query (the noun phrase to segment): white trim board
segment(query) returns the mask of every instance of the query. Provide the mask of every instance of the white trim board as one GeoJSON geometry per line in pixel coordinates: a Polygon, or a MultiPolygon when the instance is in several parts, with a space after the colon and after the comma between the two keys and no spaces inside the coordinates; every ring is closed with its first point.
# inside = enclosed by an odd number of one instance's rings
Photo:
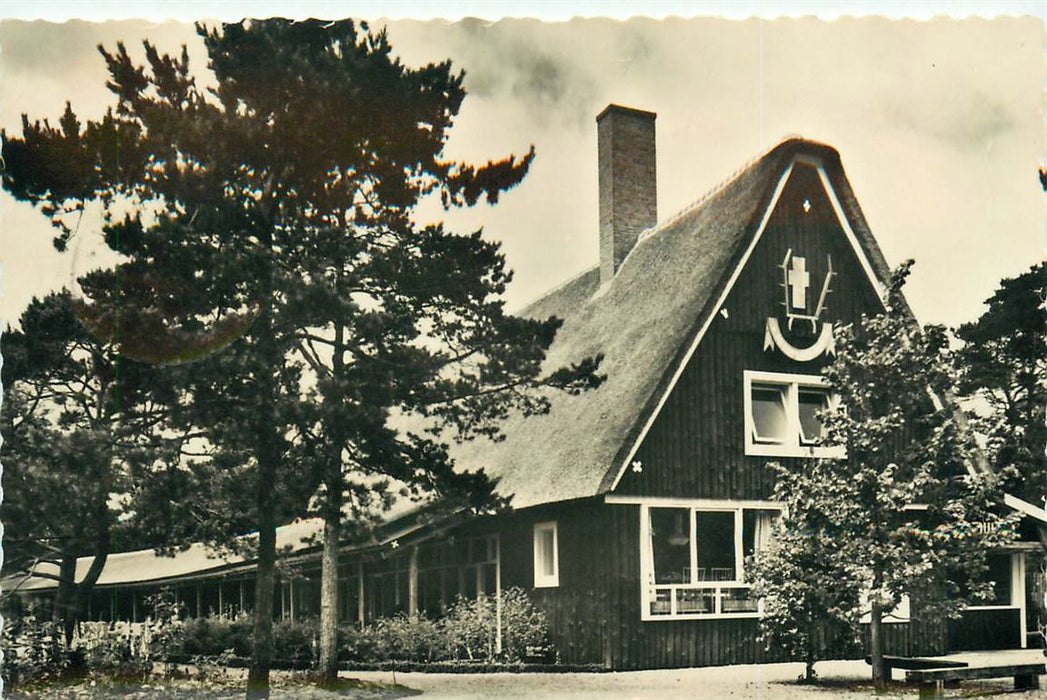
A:
{"type": "Polygon", "coordinates": [[[609,491],[616,489],[664,406],[716,316],[716,311],[722,307],[762,236],[797,162],[815,167],[825,191],[844,232],[870,281],[882,300],[885,288],[876,275],[846,216],[831,184],[822,159],[797,153],[793,158],[780,177],[770,201],[761,218],[760,225],[712,309],[706,318],[687,351],[675,370],[668,384],[621,464],[609,491]]]}
{"type": "Polygon", "coordinates": [[[1017,511],[1030,516],[1042,522],[1047,522],[1047,512],[1042,508],[1037,507],[1024,500],[1009,494],[1005,494],[1003,500],[1005,505],[1017,511]]]}
{"type": "Polygon", "coordinates": [[[764,510],[780,510],[784,507],[778,502],[763,500],[706,499],[690,499],[669,497],[621,496],[607,493],[604,498],[605,504],[620,505],[642,505],[662,507],[684,507],[702,509],[725,509],[732,510],[738,508],[764,510]]]}

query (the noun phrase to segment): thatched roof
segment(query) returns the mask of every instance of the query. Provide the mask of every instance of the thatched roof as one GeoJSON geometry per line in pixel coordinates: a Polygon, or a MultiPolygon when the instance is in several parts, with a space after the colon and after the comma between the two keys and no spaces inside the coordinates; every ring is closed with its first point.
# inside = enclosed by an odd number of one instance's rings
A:
{"type": "Polygon", "coordinates": [[[547,415],[530,417],[513,416],[503,425],[504,441],[495,443],[485,439],[456,446],[452,452],[461,468],[482,468],[499,479],[498,492],[513,496],[512,505],[519,508],[607,493],[639,433],[706,317],[716,312],[715,303],[758,228],[779,179],[795,156],[802,153],[822,160],[850,224],[882,282],[887,279],[888,267],[868,228],[844,174],[837,151],[825,145],[796,138],[781,143],[688,208],[643,235],[610,284],[600,289],[599,268],[590,269],[520,312],[531,317],[557,316],[565,320],[546,359],[550,369],[602,354],[605,384],[581,395],[551,394],[552,407],[547,415]]]}
{"type": "MultiPolygon", "coordinates": [[[[169,584],[206,577],[232,575],[254,567],[256,562],[238,554],[222,554],[204,543],[195,543],[171,556],[159,555],[152,549],[109,554],[96,586],[169,584]]],[[[400,499],[384,516],[386,521],[367,536],[356,539],[345,551],[359,551],[380,548],[424,528],[428,521],[420,516],[422,508],[406,499],[400,499]]],[[[298,520],[277,528],[276,547],[281,556],[292,560],[312,554],[318,549],[323,530],[323,519],[314,517],[298,520]]],[[[51,563],[38,563],[33,570],[39,576],[14,573],[0,580],[0,587],[5,591],[30,592],[57,588],[58,567],[51,563]]],[[[82,582],[94,558],[87,556],[78,558],[75,580],[82,582]]]]}

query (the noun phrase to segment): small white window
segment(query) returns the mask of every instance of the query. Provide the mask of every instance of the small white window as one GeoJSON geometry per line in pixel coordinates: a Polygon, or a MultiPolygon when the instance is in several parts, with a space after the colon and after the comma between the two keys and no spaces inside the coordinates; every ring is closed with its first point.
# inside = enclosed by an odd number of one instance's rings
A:
{"type": "Polygon", "coordinates": [[[534,525],[534,584],[535,588],[554,587],[559,586],[558,569],[558,553],[557,522],[550,522],[538,523],[534,525]]]}
{"type": "Polygon", "coordinates": [[[842,457],[845,453],[840,447],[823,446],[824,429],[819,418],[819,412],[830,409],[835,405],[833,397],[820,376],[751,371],[746,371],[744,375],[745,405],[745,454],[757,456],[787,456],[842,457]]]}

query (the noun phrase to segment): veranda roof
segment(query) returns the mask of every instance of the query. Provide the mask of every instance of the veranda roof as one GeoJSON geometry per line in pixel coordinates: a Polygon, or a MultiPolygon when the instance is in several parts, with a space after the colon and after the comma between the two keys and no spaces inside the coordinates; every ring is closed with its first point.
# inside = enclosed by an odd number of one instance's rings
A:
{"type": "MultiPolygon", "coordinates": [[[[203,543],[194,543],[183,551],[176,552],[173,556],[160,556],[152,549],[110,554],[96,586],[176,583],[181,580],[235,573],[254,566],[254,560],[238,555],[223,555],[203,543]]],[[[424,522],[410,517],[421,509],[417,504],[405,500],[396,504],[386,513],[387,523],[370,538],[361,540],[348,550],[381,547],[424,527],[424,522]]],[[[323,528],[322,518],[307,518],[277,528],[276,550],[284,557],[307,553],[318,548],[323,528]]],[[[0,580],[0,587],[5,593],[14,590],[26,592],[56,588],[58,567],[50,562],[38,564],[33,570],[44,576],[28,576],[24,573],[9,575],[0,580]]],[[[92,557],[82,557],[77,560],[76,580],[81,582],[91,565],[92,557]]]]}

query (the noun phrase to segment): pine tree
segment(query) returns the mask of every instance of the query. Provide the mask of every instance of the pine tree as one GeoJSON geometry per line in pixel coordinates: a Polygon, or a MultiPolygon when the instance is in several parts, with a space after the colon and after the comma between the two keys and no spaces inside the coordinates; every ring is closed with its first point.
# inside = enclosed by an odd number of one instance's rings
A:
{"type": "Polygon", "coordinates": [[[248,697],[267,697],[277,519],[300,483],[320,485],[325,522],[323,658],[329,681],[334,671],[336,560],[343,510],[362,517],[400,493],[457,496],[478,507],[491,502],[491,485],[484,475],[456,473],[447,455],[445,439],[497,433],[496,421],[510,410],[546,411],[545,387],[578,392],[598,383],[598,358],[545,374],[541,362],[560,322],[554,319],[531,321],[505,315],[500,294],[511,279],[497,246],[476,233],[462,235],[414,223],[413,209],[424,196],[439,197],[446,208],[492,202],[524,178],[534,153],[475,166],[443,159],[443,147],[466,92],[448,61],[409,70],[393,57],[387,35],[350,22],[266,20],[199,28],[209,55],[215,88],[201,90],[189,68],[187,55],[162,56],[146,41],[147,66],[137,66],[121,44],[114,53],[103,50],[117,104],[114,111],[82,128],[70,107],[57,128],[24,120],[22,138],[9,138],[5,185],[14,195],[38,203],[60,229],[56,244],[62,248],[76,229],[69,222],[92,200],[107,205],[106,240],[129,261],[91,288],[84,312],[95,332],[118,340],[125,354],[156,362],[194,360],[180,399],[207,433],[214,462],[250,468],[258,530],[258,579],[248,697]],[[407,431],[405,417],[414,413],[425,424],[407,431]]]}
{"type": "Polygon", "coordinates": [[[52,611],[53,621],[62,623],[67,645],[119,534],[118,520],[128,515],[127,500],[133,474],[147,475],[159,465],[176,459],[184,435],[171,428],[168,406],[170,387],[155,367],[121,358],[112,345],[98,341],[78,320],[68,293],[57,293],[32,301],[20,317],[19,328],[6,330],[3,340],[3,409],[0,414],[5,446],[4,502],[0,507],[7,530],[5,537],[5,569],[48,578],[46,563],[57,567],[57,590],[52,611]],[[92,563],[77,581],[77,558],[88,557],[92,563]]]}

